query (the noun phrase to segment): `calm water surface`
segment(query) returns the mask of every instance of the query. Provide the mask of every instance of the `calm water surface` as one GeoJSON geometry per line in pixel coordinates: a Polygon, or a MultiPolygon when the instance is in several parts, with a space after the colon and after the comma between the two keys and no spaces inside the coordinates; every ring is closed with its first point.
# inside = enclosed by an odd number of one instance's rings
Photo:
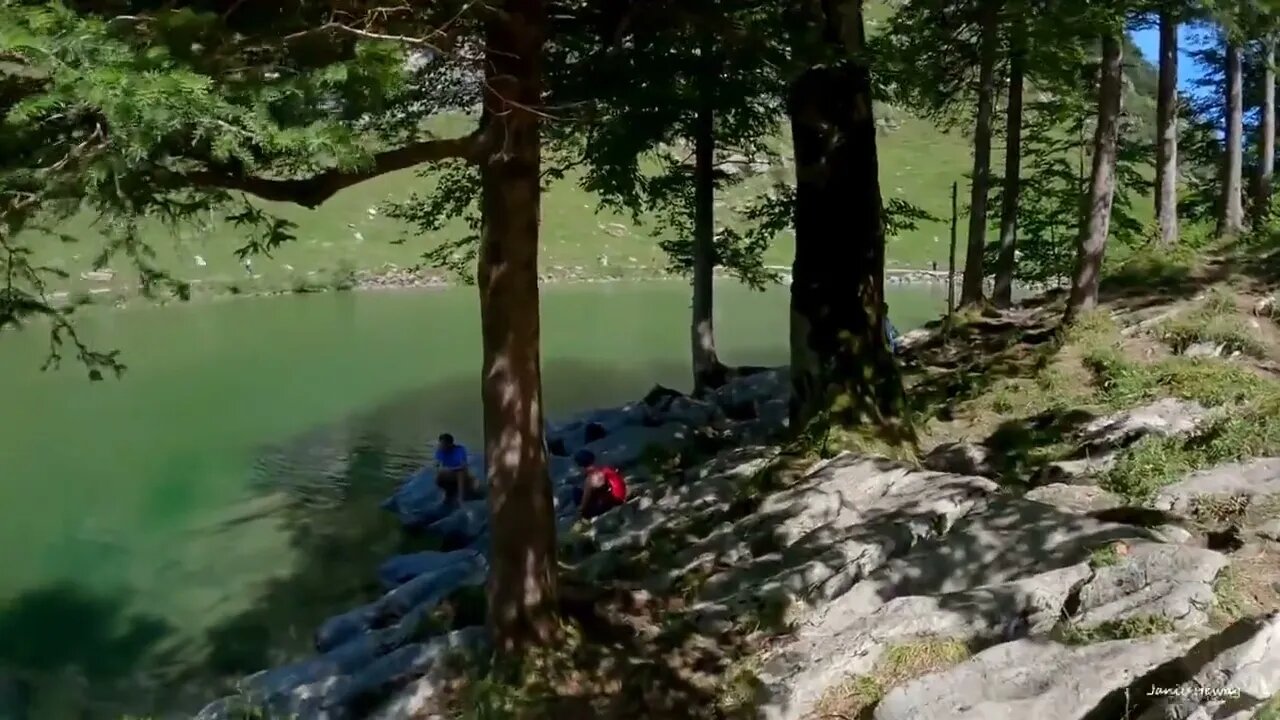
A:
{"type": "MultiPolygon", "coordinates": [[[[478,309],[473,289],[428,292],[381,292],[247,299],[99,312],[81,320],[89,341],[119,349],[129,370],[121,380],[89,384],[78,366],[40,373],[47,337],[36,330],[0,338],[0,656],[0,720],[23,716],[42,720],[166,712],[197,707],[240,675],[305,653],[317,622],[377,591],[372,581],[377,562],[389,553],[417,548],[375,504],[426,456],[433,438],[447,428],[475,449],[481,445],[478,376],[480,349],[478,309]]],[[[548,417],[634,399],[656,382],[683,388],[688,385],[688,287],[673,283],[558,286],[543,292],[544,381],[548,417]]],[[[717,337],[723,359],[734,364],[780,364],[786,361],[787,291],[753,293],[726,283],[718,288],[717,337]]],[[[892,318],[904,330],[939,314],[944,298],[936,288],[891,287],[892,318]]]]}

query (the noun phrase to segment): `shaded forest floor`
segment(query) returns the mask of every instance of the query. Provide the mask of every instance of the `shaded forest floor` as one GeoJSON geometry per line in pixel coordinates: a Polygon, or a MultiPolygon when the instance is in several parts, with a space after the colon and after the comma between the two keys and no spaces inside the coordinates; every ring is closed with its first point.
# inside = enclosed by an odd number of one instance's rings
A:
{"type": "MultiPolygon", "coordinates": [[[[1050,292],[1008,312],[987,311],[958,316],[948,331],[939,322],[914,335],[901,360],[920,447],[892,453],[894,462],[937,469],[941,448],[961,448],[972,467],[947,470],[990,478],[1016,497],[1046,485],[1076,487],[1114,499],[1106,519],[1152,528],[1180,522],[1193,544],[1229,554],[1232,566],[1216,580],[1213,627],[1280,608],[1280,543],[1260,539],[1260,528],[1280,522],[1280,497],[1198,504],[1180,519],[1149,505],[1160,489],[1196,470],[1280,453],[1280,311],[1275,304],[1280,255],[1249,250],[1196,265],[1139,253],[1106,277],[1101,307],[1067,330],[1059,327],[1065,298],[1050,292]],[[1103,467],[1080,457],[1080,429],[1100,417],[1164,399],[1192,403],[1208,411],[1205,422],[1189,435],[1146,436],[1120,449],[1103,467]]],[[[730,449],[711,442],[695,450],[652,460],[665,498],[676,498],[636,543],[609,545],[591,533],[567,540],[562,555],[562,606],[566,641],[519,672],[522,681],[506,685],[474,667],[460,674],[449,693],[449,716],[460,718],[756,718],[761,653],[788,640],[796,630],[796,614],[789,598],[757,590],[791,565],[824,557],[831,548],[790,546],[780,554],[767,499],[797,485],[814,464],[845,450],[873,455],[885,449],[855,434],[828,437],[821,448],[805,443],[730,449]],[[741,470],[696,485],[708,461],[715,460],[741,470]]],[[[952,644],[896,647],[873,675],[855,677],[822,700],[817,718],[865,718],[890,686],[959,662],[976,649],[952,644]]],[[[1111,625],[1099,639],[1140,635],[1152,630],[1111,625]]]]}

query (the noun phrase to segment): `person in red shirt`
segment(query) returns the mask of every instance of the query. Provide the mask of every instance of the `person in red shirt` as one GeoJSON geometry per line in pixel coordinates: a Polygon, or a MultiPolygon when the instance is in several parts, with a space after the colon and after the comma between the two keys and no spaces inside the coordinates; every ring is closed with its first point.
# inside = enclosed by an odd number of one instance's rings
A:
{"type": "Polygon", "coordinates": [[[579,505],[579,517],[583,519],[593,518],[624,503],[627,495],[626,483],[622,476],[615,468],[597,465],[594,453],[585,449],[577,452],[574,457],[576,464],[583,470],[584,480],[582,487],[575,492],[575,500],[579,505]]]}

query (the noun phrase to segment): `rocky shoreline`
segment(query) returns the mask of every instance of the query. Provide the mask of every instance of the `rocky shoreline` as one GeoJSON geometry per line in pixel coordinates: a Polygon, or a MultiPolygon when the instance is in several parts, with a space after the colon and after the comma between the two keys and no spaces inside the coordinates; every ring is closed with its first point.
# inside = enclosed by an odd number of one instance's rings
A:
{"type": "MultiPolygon", "coordinates": [[[[1163,399],[1098,417],[1070,436],[1077,449],[1020,495],[996,483],[990,448],[976,443],[940,444],[918,466],[845,452],[802,468],[791,482],[761,485],[784,453],[774,440],[786,426],[788,372],[774,369],[739,378],[704,401],[663,390],[623,407],[589,412],[548,428],[552,481],[566,561],[589,576],[605,578],[640,552],[653,592],[678,591],[693,599],[682,611],[707,639],[776,614],[785,627],[753,660],[753,695],[743,717],[789,720],[843,716],[893,720],[984,720],[997,717],[1073,720],[1217,717],[1247,720],[1280,691],[1280,615],[1274,612],[1222,622],[1225,579],[1241,559],[1220,539],[1199,534],[1191,514],[1207,503],[1251,503],[1261,509],[1280,498],[1280,458],[1263,458],[1191,473],[1143,504],[1132,504],[1095,487],[1101,464],[1150,439],[1195,436],[1212,417],[1196,403],[1163,399]],[[573,527],[571,453],[583,446],[628,474],[634,491],[628,503],[594,520],[585,536],[573,527]],[[715,457],[673,475],[653,460],[688,447],[711,444],[715,457]],[[669,546],[672,535],[689,539],[657,566],[653,549],[669,546]],[[892,669],[906,657],[936,663],[910,673],[892,669]]],[[[228,719],[241,703],[266,709],[268,716],[331,720],[443,717],[450,657],[482,654],[488,640],[474,610],[487,572],[488,516],[483,500],[446,508],[428,470],[408,479],[383,506],[408,526],[442,537],[442,551],[390,558],[377,572],[387,595],[329,620],[316,630],[316,657],[245,678],[237,695],[214,702],[197,716],[202,720],[228,719]]],[[[1272,525],[1234,530],[1240,542],[1280,558],[1272,525]]],[[[922,329],[905,335],[906,353],[940,342],[934,332],[922,329]]],[[[704,681],[717,688],[725,679],[713,670],[704,681]]]]}
{"type": "MultiPolygon", "coordinates": [[[[377,271],[356,271],[348,282],[324,284],[315,279],[319,274],[300,278],[295,287],[285,287],[262,290],[232,290],[240,286],[234,281],[194,280],[191,286],[192,300],[264,297],[351,291],[383,291],[444,289],[460,285],[440,274],[419,272],[409,268],[392,267],[377,271]]],[[[556,266],[539,273],[539,280],[542,285],[684,280],[679,276],[659,267],[633,266],[623,267],[617,272],[602,273],[579,266],[556,266]]],[[[113,307],[122,308],[144,299],[133,286],[103,286],[91,288],[80,293],[60,291],[48,293],[47,300],[56,307],[64,307],[86,300],[96,304],[101,297],[108,299],[113,307]]],[[[946,285],[946,272],[911,268],[888,268],[885,272],[886,283],[893,285],[946,285]]],[[[781,275],[783,286],[790,283],[790,268],[785,266],[770,266],[781,275]]],[[[729,273],[716,270],[717,280],[730,279],[729,273]]],[[[162,297],[150,302],[166,304],[177,300],[162,297]]],[[[1045,290],[1048,286],[1027,287],[1028,291],[1045,290]]]]}

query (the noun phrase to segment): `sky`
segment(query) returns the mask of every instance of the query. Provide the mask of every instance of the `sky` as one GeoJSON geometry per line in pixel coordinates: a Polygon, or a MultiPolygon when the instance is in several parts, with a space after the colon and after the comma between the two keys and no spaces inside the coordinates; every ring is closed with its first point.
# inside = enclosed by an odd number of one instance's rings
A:
{"type": "MultiPolygon", "coordinates": [[[[1206,69],[1194,61],[1188,52],[1198,44],[1195,34],[1190,27],[1185,25],[1179,28],[1179,89],[1190,94],[1194,89],[1194,83],[1206,74],[1206,69]]],[[[1159,37],[1158,28],[1152,27],[1130,32],[1134,42],[1147,60],[1154,66],[1158,64],[1159,37]]]]}

